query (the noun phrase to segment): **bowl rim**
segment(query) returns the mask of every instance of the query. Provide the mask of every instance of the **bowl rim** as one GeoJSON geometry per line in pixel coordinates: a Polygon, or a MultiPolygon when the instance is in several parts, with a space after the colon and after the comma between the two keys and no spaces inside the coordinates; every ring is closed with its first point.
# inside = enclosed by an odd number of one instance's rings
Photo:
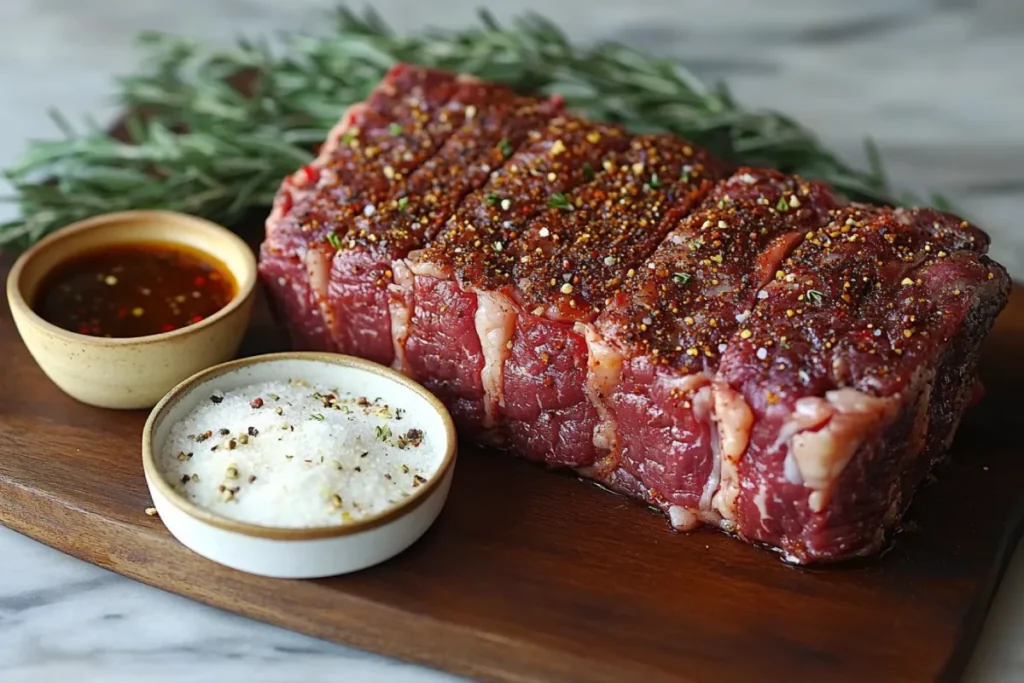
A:
{"type": "MultiPolygon", "coordinates": [[[[70,224],[48,235],[25,251],[17,258],[8,275],[5,289],[11,310],[16,308],[35,325],[51,335],[76,344],[110,347],[126,347],[150,344],[194,334],[217,324],[237,311],[255,292],[258,278],[256,258],[248,244],[236,234],[225,227],[201,217],[174,211],[153,209],[121,211],[101,214],[70,224]],[[235,296],[224,306],[203,320],[168,332],[132,337],[100,337],[82,334],[65,329],[47,321],[36,313],[22,292],[22,278],[29,263],[54,245],[81,233],[126,223],[151,221],[155,219],[169,224],[186,225],[190,228],[216,234],[227,239],[246,261],[245,273],[233,268],[223,259],[203,249],[198,250],[222,263],[232,273],[237,285],[235,296]]],[[[185,244],[173,235],[159,241],[175,244],[185,244]]],[[[57,262],[54,267],[64,263],[65,259],[57,262]]]]}
{"type": "Polygon", "coordinates": [[[150,412],[142,432],[142,458],[145,477],[173,506],[194,519],[221,529],[252,537],[276,540],[298,541],[331,538],[355,534],[385,525],[415,510],[437,490],[454,467],[457,456],[457,433],[452,419],[444,404],[424,387],[397,371],[361,358],[326,352],[299,352],[272,353],[229,361],[200,371],[171,389],[150,412]],[[208,381],[244,367],[287,360],[296,360],[335,365],[370,372],[393,382],[425,399],[441,418],[445,428],[446,448],[436,474],[401,502],[374,515],[337,525],[310,527],[275,527],[243,522],[219,515],[181,496],[167,481],[156,464],[153,449],[153,434],[156,423],[169,409],[208,381]]]}

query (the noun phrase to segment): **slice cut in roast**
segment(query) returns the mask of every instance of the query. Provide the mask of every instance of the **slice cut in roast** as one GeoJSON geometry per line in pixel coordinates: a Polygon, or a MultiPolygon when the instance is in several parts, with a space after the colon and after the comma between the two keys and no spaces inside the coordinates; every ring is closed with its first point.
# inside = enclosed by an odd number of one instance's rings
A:
{"type": "Polygon", "coordinates": [[[569,200],[534,217],[512,248],[514,259],[514,283],[506,295],[516,315],[514,330],[505,347],[501,377],[501,427],[511,447],[522,456],[553,466],[588,467],[615,442],[614,423],[609,417],[599,394],[587,380],[588,356],[585,324],[593,321],[609,299],[632,279],[677,219],[697,206],[721,174],[716,163],[702,150],[675,136],[646,135],[633,138],[628,149],[615,161],[607,160],[594,181],[576,191],[569,200]]]}
{"type": "Polygon", "coordinates": [[[355,218],[344,233],[338,234],[332,241],[338,248],[331,265],[327,317],[331,322],[332,335],[340,351],[390,365],[396,362],[393,329],[401,330],[407,324],[404,307],[390,305],[393,280],[392,263],[425,246],[443,226],[466,195],[484,185],[492,174],[498,171],[533,132],[540,131],[562,106],[559,99],[541,100],[519,97],[484,84],[472,88],[463,86],[469,96],[457,99],[467,105],[462,114],[462,124],[433,157],[413,172],[397,195],[355,218]]]}
{"type": "Polygon", "coordinates": [[[836,559],[874,552],[906,506],[913,491],[951,436],[973,390],[978,347],[1008,296],[1009,280],[1004,270],[981,254],[988,242],[978,230],[956,218],[928,210],[896,210],[855,206],[834,212],[828,225],[809,232],[761,292],[752,314],[728,345],[713,391],[722,438],[733,445],[722,453],[721,511],[745,538],[771,543],[799,562],[836,559]]]}
{"type": "Polygon", "coordinates": [[[618,436],[614,453],[591,474],[612,487],[643,498],[669,512],[673,525],[689,529],[701,521],[719,525],[723,520],[713,504],[720,480],[720,452],[732,446],[719,441],[713,415],[712,384],[720,359],[735,331],[750,317],[760,288],[773,279],[777,266],[804,234],[823,225],[840,202],[827,187],[770,171],[742,169],[716,187],[700,209],[682,219],[633,278],[628,281],[591,328],[591,365],[589,380],[595,393],[604,396],[618,436]]]}
{"type": "MultiPolygon", "coordinates": [[[[408,175],[434,155],[460,124],[465,98],[480,98],[479,88],[471,86],[476,80],[434,69],[401,65],[394,67],[366,101],[350,107],[329,136],[316,159],[284,181],[267,222],[267,236],[261,248],[260,269],[274,308],[294,322],[289,327],[294,345],[299,348],[335,350],[331,321],[324,316],[331,310],[326,301],[332,246],[327,240],[365,212],[400,192],[408,175]]],[[[488,86],[491,92],[509,92],[502,86],[488,86]]]]}
{"type": "Polygon", "coordinates": [[[396,347],[402,350],[401,368],[445,400],[465,430],[475,432],[492,431],[500,398],[500,367],[515,323],[514,312],[503,297],[490,294],[510,285],[515,262],[514,245],[530,219],[564,194],[571,198],[574,189],[593,181],[605,162],[627,149],[629,142],[621,129],[560,116],[535,135],[480,189],[468,195],[428,249],[411,254],[405,262],[395,264],[396,300],[407,309],[407,325],[397,330],[396,347]]]}

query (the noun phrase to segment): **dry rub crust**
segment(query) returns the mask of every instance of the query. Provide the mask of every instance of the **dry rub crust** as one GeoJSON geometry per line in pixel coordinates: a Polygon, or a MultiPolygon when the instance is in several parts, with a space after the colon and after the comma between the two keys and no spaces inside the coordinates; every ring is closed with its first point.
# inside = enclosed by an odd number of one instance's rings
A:
{"type": "Polygon", "coordinates": [[[608,298],[623,287],[664,236],[676,217],[686,215],[697,205],[720,175],[719,165],[706,152],[677,137],[666,135],[643,135],[632,138],[629,147],[618,160],[607,159],[598,170],[590,169],[595,181],[580,188],[564,204],[538,214],[511,248],[517,299],[528,311],[540,307],[547,318],[566,321],[591,320],[604,308],[608,298]]]}
{"type": "Polygon", "coordinates": [[[835,211],[828,226],[809,232],[761,293],[751,318],[730,342],[716,381],[716,402],[747,405],[753,419],[748,430],[733,431],[731,438],[747,445],[742,455],[730,464],[731,477],[722,476],[721,508],[746,538],[772,543],[798,562],[827,561],[876,551],[936,456],[940,444],[947,444],[972,388],[978,345],[1007,299],[1009,282],[1004,270],[981,254],[988,242],[978,230],[957,218],[928,210],[897,210],[857,206],[835,211]],[[934,395],[935,385],[943,385],[945,396],[934,395]]]}
{"type": "Polygon", "coordinates": [[[436,237],[435,244],[425,250],[418,258],[444,270],[453,272],[465,289],[497,289],[509,283],[515,263],[513,247],[527,221],[566,193],[593,180],[595,168],[599,169],[610,156],[625,149],[629,142],[622,129],[614,126],[590,123],[570,117],[561,117],[552,121],[547,128],[531,137],[528,144],[499,173],[492,176],[486,186],[466,197],[455,214],[436,237]]]}
{"type": "MultiPolygon", "coordinates": [[[[719,438],[711,387],[720,359],[736,331],[751,314],[759,288],[772,279],[777,266],[808,230],[824,223],[830,210],[842,203],[827,187],[770,171],[742,169],[715,187],[700,209],[682,219],[598,318],[591,337],[589,382],[593,393],[605,397],[616,433],[613,450],[597,474],[613,486],[629,488],[670,513],[674,525],[689,528],[701,521],[729,527],[713,504],[722,477],[723,459],[739,457],[745,446],[726,433],[719,438]]],[[[718,417],[750,424],[741,407],[721,403],[718,417]]]]}
{"type": "MultiPolygon", "coordinates": [[[[392,69],[364,102],[350,106],[327,137],[315,160],[284,180],[267,223],[267,236],[272,239],[282,226],[283,219],[293,215],[301,231],[308,232],[317,228],[314,222],[338,222],[329,212],[331,206],[355,204],[354,209],[361,212],[366,203],[391,191],[397,171],[400,182],[402,173],[413,169],[432,154],[432,147],[449,134],[442,127],[428,128],[435,115],[456,93],[462,77],[447,72],[400,64],[392,69]],[[385,167],[392,167],[392,174],[384,174],[385,167]]],[[[322,231],[315,236],[323,239],[322,231]]]]}

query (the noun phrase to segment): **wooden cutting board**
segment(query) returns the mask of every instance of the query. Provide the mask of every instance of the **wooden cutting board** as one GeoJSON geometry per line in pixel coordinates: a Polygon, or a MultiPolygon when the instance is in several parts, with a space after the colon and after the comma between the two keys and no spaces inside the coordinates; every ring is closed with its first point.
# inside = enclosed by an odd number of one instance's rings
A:
{"type": "MultiPolygon", "coordinates": [[[[251,576],[212,564],[179,545],[157,519],[143,514],[150,503],[140,461],[140,435],[146,413],[105,411],[75,403],[47,380],[20,342],[5,303],[0,307],[0,466],[0,523],[77,557],[148,584],[269,623],[487,681],[518,682],[782,681],[912,682],[959,679],[1024,519],[1024,462],[1019,433],[1024,381],[1024,289],[1017,288],[988,345],[983,372],[990,394],[961,426],[951,463],[918,496],[903,532],[882,559],[829,569],[805,570],[784,565],[776,556],[710,531],[674,534],[661,515],[574,478],[552,474],[500,453],[468,448],[461,453],[448,505],[434,527],[407,552],[381,566],[330,580],[284,581],[251,576]]],[[[242,355],[284,349],[284,339],[261,300],[242,355]]],[[[0,264],[4,277],[11,261],[0,264]]]]}

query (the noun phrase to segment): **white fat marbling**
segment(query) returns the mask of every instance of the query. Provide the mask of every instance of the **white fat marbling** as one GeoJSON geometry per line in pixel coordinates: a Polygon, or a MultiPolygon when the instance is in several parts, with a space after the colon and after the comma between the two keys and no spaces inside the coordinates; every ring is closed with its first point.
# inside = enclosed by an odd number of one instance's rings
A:
{"type": "MultiPolygon", "coordinates": [[[[860,138],[868,133],[878,141],[893,176],[912,189],[932,188],[948,194],[994,237],[993,255],[1024,279],[1024,233],[1018,226],[1024,203],[1024,77],[1024,3],[1019,0],[713,0],[532,0],[450,0],[444,3],[415,0],[379,0],[373,4],[399,30],[441,21],[455,25],[472,20],[476,6],[491,5],[502,19],[528,8],[539,9],[566,27],[575,39],[615,38],[683,59],[705,78],[726,78],[739,100],[784,110],[814,128],[828,143],[852,160],[861,160],[860,138]]],[[[37,683],[73,678],[77,683],[157,683],[187,680],[199,683],[244,680],[251,683],[327,680],[422,683],[456,679],[432,671],[319,641],[213,610],[97,569],[0,528],[0,682],[37,683]]],[[[0,5],[0,167],[14,161],[25,139],[56,134],[44,111],[54,105],[74,118],[90,113],[102,119],[114,113],[107,97],[112,74],[132,69],[132,37],[142,28],[157,28],[216,40],[286,28],[315,26],[316,10],[334,5],[336,0],[1,0],[0,5]]],[[[1024,553],[1018,552],[1003,584],[966,678],[967,683],[1010,683],[1024,678],[1024,553]]]]}

